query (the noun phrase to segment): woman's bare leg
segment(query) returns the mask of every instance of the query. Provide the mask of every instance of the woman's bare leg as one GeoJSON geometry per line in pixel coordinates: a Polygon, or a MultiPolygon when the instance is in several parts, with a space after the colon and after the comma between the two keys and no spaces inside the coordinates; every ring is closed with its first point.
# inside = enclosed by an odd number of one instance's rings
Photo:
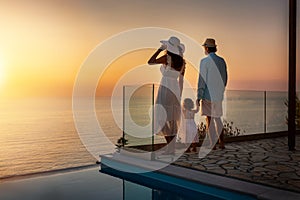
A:
{"type": "Polygon", "coordinates": [[[167,144],[166,153],[170,153],[171,154],[175,153],[175,143],[176,141],[175,136],[165,136],[165,138],[167,142],[167,144]]]}
{"type": "Polygon", "coordinates": [[[192,151],[197,152],[197,143],[192,143],[192,151]]]}

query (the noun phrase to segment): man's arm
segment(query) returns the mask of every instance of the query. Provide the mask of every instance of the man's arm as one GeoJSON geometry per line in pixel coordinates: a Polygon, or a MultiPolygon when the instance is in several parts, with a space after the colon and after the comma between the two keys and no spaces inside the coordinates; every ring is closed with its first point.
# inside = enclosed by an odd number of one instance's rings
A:
{"type": "Polygon", "coordinates": [[[206,67],[203,61],[203,59],[200,64],[200,70],[198,80],[197,97],[197,104],[202,98],[203,100],[204,95],[204,91],[206,86],[206,84],[207,68],[206,67]]]}
{"type": "Polygon", "coordinates": [[[224,79],[225,77],[224,83],[224,87],[228,86],[227,85],[228,79],[227,66],[226,62],[224,60],[225,70],[225,75],[224,79]]]}

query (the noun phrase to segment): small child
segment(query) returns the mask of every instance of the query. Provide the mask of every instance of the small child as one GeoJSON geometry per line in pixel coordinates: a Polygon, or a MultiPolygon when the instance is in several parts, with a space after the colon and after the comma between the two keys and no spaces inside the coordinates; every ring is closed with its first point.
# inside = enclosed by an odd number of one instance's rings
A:
{"type": "Polygon", "coordinates": [[[185,98],[182,107],[182,115],[181,130],[183,133],[185,139],[184,142],[188,144],[191,144],[186,151],[187,153],[190,152],[191,152],[190,148],[192,147],[192,151],[193,151],[196,152],[197,150],[196,148],[198,140],[198,132],[196,124],[194,120],[195,115],[199,110],[199,106],[197,105],[195,110],[194,108],[194,102],[189,98],[185,98]]]}

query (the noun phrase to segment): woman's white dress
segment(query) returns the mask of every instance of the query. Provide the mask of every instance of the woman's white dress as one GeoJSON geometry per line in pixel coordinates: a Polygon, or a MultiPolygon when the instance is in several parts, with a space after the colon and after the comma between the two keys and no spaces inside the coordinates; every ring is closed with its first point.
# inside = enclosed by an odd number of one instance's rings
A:
{"type": "Polygon", "coordinates": [[[180,105],[181,97],[180,98],[181,93],[179,83],[180,72],[174,69],[167,65],[162,65],[160,69],[162,76],[160,84],[157,95],[155,109],[154,122],[155,134],[162,134],[165,136],[174,136],[177,134],[180,123],[181,109],[180,105]]]}

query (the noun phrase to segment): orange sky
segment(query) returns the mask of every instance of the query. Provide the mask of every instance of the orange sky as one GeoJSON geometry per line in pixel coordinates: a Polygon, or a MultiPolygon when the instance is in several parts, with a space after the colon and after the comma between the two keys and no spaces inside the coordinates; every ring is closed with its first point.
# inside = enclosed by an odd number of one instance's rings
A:
{"type": "MultiPolygon", "coordinates": [[[[128,86],[135,85],[144,84],[146,80],[147,82],[150,81],[157,82],[160,78],[160,74],[159,65],[149,65],[145,64],[148,60],[155,50],[149,49],[144,50],[134,51],[120,57],[110,65],[106,69],[104,73],[100,77],[97,90],[96,96],[111,96],[115,86],[121,78],[123,76],[128,73],[128,71],[132,70],[138,67],[144,66],[145,67],[138,72],[140,73],[133,73],[124,78],[123,82],[127,83],[128,86]]],[[[197,72],[191,63],[187,63],[186,68],[185,79],[194,84],[193,86],[196,87],[196,85],[198,78],[197,72]]]]}
{"type": "MultiPolygon", "coordinates": [[[[113,35],[133,28],[154,26],[173,29],[189,36],[201,44],[206,37],[216,37],[219,49],[218,53],[226,59],[228,65],[229,79],[228,89],[265,90],[287,90],[287,19],[288,2],[280,0],[255,0],[251,1],[223,0],[206,1],[202,0],[174,1],[144,1],[128,0],[120,2],[110,1],[38,1],[31,0],[27,1],[6,1],[0,3],[0,97],[11,96],[17,97],[24,96],[71,96],[76,75],[81,65],[93,49],[101,42],[113,35]],[[170,16],[166,10],[167,7],[179,16],[170,16]]],[[[112,64],[106,74],[101,79],[97,94],[102,95],[109,94],[111,89],[122,74],[135,66],[144,64],[154,50],[147,50],[140,52],[136,52],[123,56],[112,64]]],[[[137,84],[142,77],[137,74],[136,78],[137,84]]],[[[203,52],[199,52],[199,61],[203,56],[203,52]]],[[[300,81],[300,74],[298,69],[297,78],[300,81]]],[[[156,70],[155,75],[159,76],[156,70]]],[[[190,71],[186,73],[194,74],[190,71]]]]}

